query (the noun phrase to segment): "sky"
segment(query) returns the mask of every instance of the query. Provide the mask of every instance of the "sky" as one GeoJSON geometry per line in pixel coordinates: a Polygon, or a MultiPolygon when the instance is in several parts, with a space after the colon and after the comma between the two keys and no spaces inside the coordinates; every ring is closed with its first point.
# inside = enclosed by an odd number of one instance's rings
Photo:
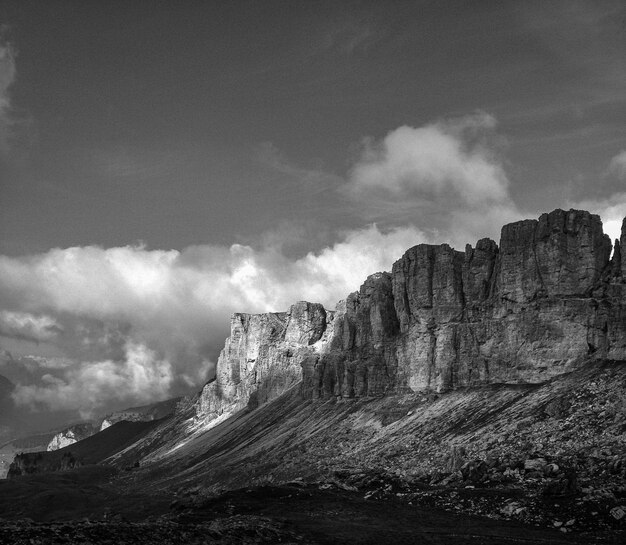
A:
{"type": "Polygon", "coordinates": [[[234,312],[282,311],[298,300],[320,301],[330,309],[372,273],[388,269],[410,247],[419,243],[448,243],[460,250],[486,235],[498,241],[501,225],[558,208],[582,208],[600,214],[610,237],[617,238],[626,209],[626,8],[622,1],[508,1],[390,2],[236,1],[229,2],[6,0],[0,6],[0,373],[16,383],[15,402],[37,415],[74,411],[78,418],[92,418],[107,411],[197,391],[212,373],[234,312]]]}

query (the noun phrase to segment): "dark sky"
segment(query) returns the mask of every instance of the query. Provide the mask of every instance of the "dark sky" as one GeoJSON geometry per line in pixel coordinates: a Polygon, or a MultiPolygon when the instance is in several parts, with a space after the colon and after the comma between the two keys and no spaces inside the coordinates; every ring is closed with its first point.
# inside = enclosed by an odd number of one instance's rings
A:
{"type": "Polygon", "coordinates": [[[371,273],[387,267],[415,242],[450,242],[460,249],[484,235],[497,238],[502,223],[557,208],[582,207],[602,215],[606,229],[614,238],[626,213],[626,12],[623,2],[468,1],[430,2],[196,1],[3,1],[0,7],[0,347],[7,351],[0,372],[35,389],[22,391],[24,404],[38,396],[52,407],[72,408],[58,400],[84,390],[84,384],[109,377],[100,400],[76,396],[75,406],[87,412],[109,405],[123,384],[133,384],[120,403],[145,388],[143,402],[199,385],[213,366],[233,311],[282,310],[297,299],[315,299],[331,305],[371,273]]]}
{"type": "Polygon", "coordinates": [[[9,2],[0,7],[6,41],[13,45],[15,77],[7,90],[15,123],[12,147],[2,165],[1,252],[11,255],[45,251],[51,247],[96,244],[111,246],[142,240],[150,247],[169,249],[210,242],[226,244],[251,238],[276,226],[277,219],[295,221],[311,217],[334,226],[358,227],[362,218],[335,194],[338,179],[345,177],[360,141],[365,137],[380,138],[401,125],[418,127],[436,120],[484,110],[498,119],[498,133],[506,141],[504,153],[513,197],[519,206],[533,210],[562,206],[565,199],[599,198],[617,189],[615,182],[599,188],[609,161],[626,146],[626,16],[620,2],[384,2],[221,2],[93,1],[9,2]],[[335,176],[304,188],[296,176],[273,169],[261,153],[269,143],[300,169],[318,169],[335,176]]]}

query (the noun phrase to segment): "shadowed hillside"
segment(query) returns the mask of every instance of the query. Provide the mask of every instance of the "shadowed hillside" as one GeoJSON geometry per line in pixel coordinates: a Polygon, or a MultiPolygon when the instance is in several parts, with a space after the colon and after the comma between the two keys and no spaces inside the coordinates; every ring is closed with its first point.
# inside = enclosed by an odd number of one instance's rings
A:
{"type": "Polygon", "coordinates": [[[87,465],[97,464],[116,453],[121,452],[151,430],[156,427],[158,421],[135,422],[121,421],[90,437],[63,448],[51,451],[17,454],[8,472],[8,478],[14,478],[23,475],[59,471],[87,465]]]}

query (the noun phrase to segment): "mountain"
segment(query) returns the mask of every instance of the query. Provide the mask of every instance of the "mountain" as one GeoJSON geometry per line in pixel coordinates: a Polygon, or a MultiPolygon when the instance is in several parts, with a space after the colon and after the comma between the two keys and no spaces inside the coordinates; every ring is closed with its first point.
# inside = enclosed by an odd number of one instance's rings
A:
{"type": "MultiPolygon", "coordinates": [[[[500,383],[540,383],[576,368],[588,360],[626,360],[626,325],[622,317],[626,311],[626,252],[623,259],[618,241],[611,260],[611,241],[603,233],[600,218],[585,211],[556,210],[537,219],[521,221],[502,227],[500,246],[486,238],[460,252],[445,244],[438,246],[421,244],[410,249],[393,266],[391,273],[375,273],[332,312],[317,304],[297,303],[286,313],[255,315],[235,314],[231,322],[231,334],[218,361],[215,380],[204,388],[196,406],[197,418],[206,422],[276,397],[300,381],[302,396],[307,399],[354,398],[430,390],[440,392],[458,388],[500,383]]],[[[626,230],[622,230],[622,244],[626,243],[626,230]]]]}
{"type": "Polygon", "coordinates": [[[172,414],[175,410],[181,398],[175,398],[138,407],[130,408],[109,414],[98,424],[90,422],[85,422],[72,425],[56,433],[52,438],[47,446],[46,450],[50,451],[58,450],[83,440],[91,436],[100,431],[102,431],[116,423],[124,421],[133,422],[144,422],[161,419],[172,414]]]}
{"type": "Polygon", "coordinates": [[[65,447],[87,438],[99,431],[100,427],[95,425],[92,423],[81,423],[79,424],[75,424],[55,434],[48,444],[46,450],[51,451],[58,450],[65,447]]]}
{"type": "Polygon", "coordinates": [[[374,274],[332,311],[317,303],[297,302],[286,313],[236,314],[231,318],[231,333],[218,360],[215,376],[194,399],[181,401],[173,414],[126,435],[115,425],[87,439],[53,453],[56,459],[27,453],[14,463],[15,474],[96,462],[125,470],[107,484],[106,494],[142,493],[151,498],[172,497],[170,519],[178,521],[220,520],[227,525],[251,515],[287,520],[311,542],[333,542],[340,533],[344,542],[380,542],[380,536],[410,543],[431,534],[415,518],[415,509],[441,508],[465,515],[486,515],[479,526],[455,536],[453,528],[469,528],[467,517],[446,522],[452,532],[435,543],[493,542],[492,528],[539,542],[559,543],[562,535],[574,531],[574,542],[620,542],[626,517],[626,280],[626,220],[619,240],[612,247],[598,216],[576,210],[556,210],[540,217],[503,226],[499,244],[486,238],[460,252],[445,245],[419,245],[409,249],[388,272],[374,274]],[[322,530],[321,519],[335,521],[322,530]],[[404,521],[394,527],[387,520],[404,521]]]}
{"type": "Polygon", "coordinates": [[[21,475],[43,472],[57,471],[101,462],[110,456],[119,452],[132,444],[149,430],[155,427],[155,421],[121,421],[110,426],[101,432],[90,435],[73,443],[54,449],[49,449],[45,452],[28,453],[24,452],[16,455],[9,471],[9,478],[21,475]]]}
{"type": "Polygon", "coordinates": [[[115,412],[107,415],[103,420],[100,426],[101,431],[118,422],[123,421],[149,421],[161,419],[172,414],[176,409],[177,404],[181,401],[182,398],[173,398],[167,400],[142,406],[129,408],[122,411],[115,412]]]}

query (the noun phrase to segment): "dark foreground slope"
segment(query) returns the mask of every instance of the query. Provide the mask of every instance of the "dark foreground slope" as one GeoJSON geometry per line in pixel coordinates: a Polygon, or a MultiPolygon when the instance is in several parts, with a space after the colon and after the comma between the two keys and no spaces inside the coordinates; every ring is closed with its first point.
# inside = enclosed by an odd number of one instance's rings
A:
{"type": "Polygon", "coordinates": [[[120,484],[131,489],[173,491],[186,499],[180,504],[192,507],[225,490],[298,481],[358,493],[362,499],[394,498],[407,504],[436,507],[550,527],[566,525],[565,530],[619,530],[625,524],[618,511],[626,502],[626,413],[625,409],[626,365],[621,362],[597,362],[540,385],[494,385],[439,394],[415,394],[343,401],[302,401],[297,388],[254,411],[244,411],[209,430],[189,431],[190,421],[170,420],[121,454],[108,460],[121,468],[140,458],[143,466],[125,475],[120,484]]]}
{"type": "Polygon", "coordinates": [[[44,473],[65,470],[86,465],[98,464],[113,455],[132,445],[157,426],[158,421],[121,421],[96,434],[63,448],[51,451],[29,452],[20,453],[15,456],[8,473],[9,479],[24,475],[28,475],[36,473],[44,473]]]}
{"type": "Polygon", "coordinates": [[[414,394],[342,401],[303,401],[296,388],[253,411],[244,411],[208,430],[190,428],[194,421],[183,416],[155,423],[137,442],[106,461],[110,467],[87,466],[68,472],[29,475],[0,483],[0,511],[5,519],[33,518],[46,524],[4,522],[0,534],[25,543],[78,543],[110,539],[117,543],[152,543],[159,534],[174,543],[244,543],[248,542],[355,543],[560,543],[621,542],[625,519],[618,520],[616,508],[626,503],[623,449],[626,420],[622,393],[626,384],[626,365],[619,362],[594,363],[541,385],[495,385],[440,394],[414,394]],[[124,471],[140,459],[141,466],[124,471]]]}

